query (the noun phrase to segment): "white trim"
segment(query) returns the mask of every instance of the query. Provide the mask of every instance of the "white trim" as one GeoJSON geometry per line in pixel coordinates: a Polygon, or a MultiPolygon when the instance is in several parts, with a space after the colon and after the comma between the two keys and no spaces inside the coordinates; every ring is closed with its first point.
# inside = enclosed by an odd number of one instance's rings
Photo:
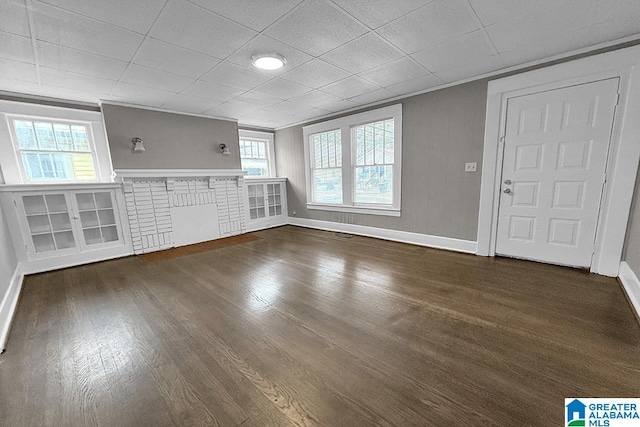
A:
{"type": "MultiPolygon", "coordinates": [[[[305,180],[307,199],[307,208],[312,209],[347,212],[380,214],[381,211],[389,212],[401,212],[402,170],[402,104],[395,104],[390,106],[363,112],[303,127],[303,139],[305,174],[305,180]],[[353,196],[355,185],[354,181],[355,157],[355,151],[353,127],[390,118],[394,119],[394,154],[393,175],[393,202],[391,206],[356,204],[353,196]],[[313,187],[311,178],[312,174],[310,144],[310,138],[313,134],[340,130],[342,146],[342,204],[335,203],[329,204],[314,202],[313,187]]],[[[391,213],[387,216],[400,216],[391,213]]]]}
{"type": "Polygon", "coordinates": [[[635,311],[637,317],[640,321],[640,281],[628,264],[623,260],[620,265],[618,278],[622,285],[630,302],[632,307],[635,311]]]}
{"type": "Polygon", "coordinates": [[[249,183],[253,184],[258,183],[271,183],[278,182],[282,183],[287,181],[287,177],[271,177],[273,178],[265,177],[256,177],[250,178],[252,177],[245,176],[244,183],[249,183]]]}
{"type": "Polygon", "coordinates": [[[76,253],[63,256],[57,256],[48,258],[34,259],[24,262],[22,267],[24,274],[33,274],[73,267],[91,263],[99,262],[134,255],[132,244],[124,244],[108,248],[76,253]]]}
{"type": "Polygon", "coordinates": [[[195,177],[207,177],[211,176],[216,177],[222,177],[237,176],[241,177],[245,176],[245,172],[240,169],[118,169],[114,171],[117,178],[172,178],[195,177]]]}
{"type": "Polygon", "coordinates": [[[497,206],[502,155],[502,145],[500,141],[504,126],[505,105],[509,97],[517,96],[610,78],[620,78],[620,101],[616,111],[607,172],[607,181],[604,188],[601,211],[596,240],[596,248],[591,267],[592,272],[613,277],[617,275],[622,252],[640,152],[640,146],[637,142],[637,137],[640,133],[640,120],[628,119],[640,116],[640,45],[552,66],[489,82],[488,93],[478,230],[478,255],[494,256],[497,221],[497,206]]]}
{"type": "Polygon", "coordinates": [[[41,184],[28,184],[6,185],[0,185],[0,192],[16,192],[39,191],[63,191],[78,190],[101,189],[111,189],[122,188],[122,183],[65,183],[67,184],[59,183],[43,183],[41,184]]]}
{"type": "Polygon", "coordinates": [[[12,322],[14,318],[24,278],[24,273],[22,269],[22,265],[18,263],[15,269],[6,292],[2,297],[0,304],[0,353],[4,352],[7,342],[12,322]]]}
{"type": "MultiPolygon", "coordinates": [[[[266,141],[267,158],[268,166],[268,176],[252,177],[246,174],[245,178],[253,180],[254,179],[277,177],[275,158],[275,147],[274,143],[275,137],[274,132],[270,132],[250,130],[238,128],[239,139],[253,139],[266,141]]],[[[241,161],[242,163],[242,156],[241,161]]]]}
{"type": "Polygon", "coordinates": [[[399,217],[401,216],[401,211],[397,209],[383,208],[350,206],[321,204],[313,203],[307,203],[307,209],[314,210],[334,211],[339,212],[353,213],[373,215],[399,217]]]}
{"type": "Polygon", "coordinates": [[[285,218],[280,221],[277,221],[274,223],[270,221],[264,222],[259,222],[255,224],[247,224],[247,228],[243,234],[274,228],[283,226],[288,225],[287,219],[285,218]]]}
{"type": "Polygon", "coordinates": [[[291,225],[328,231],[332,231],[376,238],[410,244],[465,253],[471,254],[475,254],[477,247],[476,242],[452,238],[402,231],[350,224],[341,223],[300,218],[289,217],[287,222],[291,225]]]}
{"type": "Polygon", "coordinates": [[[146,106],[141,105],[115,101],[108,100],[99,100],[97,104],[101,109],[102,105],[109,105],[118,106],[143,110],[154,111],[174,114],[197,117],[201,118],[214,119],[224,121],[228,121],[236,123],[239,121],[236,119],[221,117],[192,113],[182,111],[146,106]]]}

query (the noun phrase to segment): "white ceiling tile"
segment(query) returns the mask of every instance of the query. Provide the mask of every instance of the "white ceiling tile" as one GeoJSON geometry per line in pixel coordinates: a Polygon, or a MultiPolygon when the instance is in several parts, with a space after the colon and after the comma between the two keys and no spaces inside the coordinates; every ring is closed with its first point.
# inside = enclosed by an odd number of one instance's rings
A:
{"type": "Polygon", "coordinates": [[[332,0],[349,13],[371,28],[376,28],[423,6],[433,2],[435,0],[332,0]]]}
{"type": "Polygon", "coordinates": [[[167,0],[111,0],[107,1],[101,0],[41,0],[41,1],[64,9],[85,16],[131,30],[141,34],[146,34],[162,9],[167,0]]]}
{"type": "Polygon", "coordinates": [[[73,89],[79,91],[85,91],[104,94],[108,94],[113,90],[116,85],[116,81],[60,70],[40,66],[39,70],[40,76],[40,80],[43,85],[73,89]]]}
{"type": "Polygon", "coordinates": [[[37,44],[39,61],[40,65],[52,68],[79,73],[112,80],[119,80],[127,66],[127,62],[93,54],[88,52],[82,51],[40,41],[37,44]]]}
{"type": "Polygon", "coordinates": [[[640,13],[640,3],[636,0],[596,0],[593,16],[593,23],[599,23],[624,18],[629,16],[633,17],[637,20],[640,13]]]}
{"type": "Polygon", "coordinates": [[[339,112],[350,109],[355,108],[358,104],[348,100],[342,100],[337,102],[336,102],[322,107],[323,110],[327,110],[331,112],[339,112]]]}
{"type": "Polygon", "coordinates": [[[201,7],[182,0],[177,0],[170,3],[167,8],[150,31],[150,35],[158,39],[203,53],[218,58],[224,58],[243,45],[256,35],[256,32],[206,10],[201,7]]]}
{"type": "Polygon", "coordinates": [[[198,78],[215,66],[220,63],[219,59],[191,50],[177,46],[158,40],[151,38],[147,38],[135,56],[133,62],[137,64],[176,74],[182,75],[194,78],[198,78]]]}
{"type": "Polygon", "coordinates": [[[302,113],[313,109],[313,107],[307,106],[303,104],[298,103],[289,101],[284,101],[274,105],[267,108],[270,112],[279,113],[293,115],[297,115],[302,113]]]}
{"type": "Polygon", "coordinates": [[[466,0],[439,0],[405,16],[377,30],[380,35],[408,54],[424,49],[430,45],[448,40],[479,29],[479,25],[473,12],[466,0]]]}
{"type": "Polygon", "coordinates": [[[183,94],[177,94],[168,99],[166,103],[161,107],[163,108],[180,112],[199,114],[216,106],[221,104],[221,101],[207,100],[203,98],[195,97],[183,94]]]}
{"type": "Polygon", "coordinates": [[[8,92],[12,92],[17,94],[21,94],[40,95],[40,87],[37,83],[28,81],[3,78],[0,74],[0,91],[8,92]]]}
{"type": "Polygon", "coordinates": [[[230,118],[237,118],[258,110],[264,107],[258,106],[252,103],[240,100],[236,98],[214,107],[204,112],[207,115],[230,118]]]}
{"type": "Polygon", "coordinates": [[[338,97],[346,99],[379,89],[379,87],[357,76],[352,76],[345,79],[321,88],[322,91],[338,97]]]}
{"type": "Polygon", "coordinates": [[[288,71],[313,59],[313,57],[307,54],[264,35],[259,35],[253,39],[247,44],[239,49],[227,58],[226,61],[247,68],[254,68],[251,61],[253,55],[263,53],[278,53],[286,58],[286,66],[279,70],[269,71],[255,69],[262,74],[273,77],[280,75],[288,71]]]}
{"type": "Polygon", "coordinates": [[[425,76],[390,86],[385,89],[391,92],[397,96],[417,92],[441,85],[445,82],[433,74],[429,75],[425,76]]]}
{"type": "Polygon", "coordinates": [[[384,100],[388,99],[394,96],[393,93],[385,89],[379,89],[377,90],[360,95],[350,98],[349,97],[349,101],[353,102],[359,105],[363,105],[384,100]]]}
{"type": "Polygon", "coordinates": [[[283,79],[289,80],[309,87],[316,88],[323,86],[348,77],[351,74],[319,59],[315,59],[282,75],[283,79]]]}
{"type": "Polygon", "coordinates": [[[4,32],[30,37],[29,25],[25,0],[3,0],[0,4],[0,30],[4,32]]]}
{"type": "Polygon", "coordinates": [[[220,85],[213,83],[200,80],[187,87],[183,92],[184,94],[208,99],[223,102],[242,94],[243,91],[238,89],[220,85]]]}
{"type": "Polygon", "coordinates": [[[302,1],[303,0],[236,0],[232,1],[226,0],[190,0],[209,10],[226,17],[234,21],[247,26],[257,31],[263,30],[302,1]]]}
{"type": "Polygon", "coordinates": [[[122,60],[129,61],[142,42],[143,36],[139,34],[91,19],[67,12],[34,0],[34,14],[35,28],[37,39],[122,60]]]}
{"type": "Polygon", "coordinates": [[[66,101],[72,101],[91,103],[97,104],[100,99],[106,95],[103,94],[85,90],[78,90],[71,88],[64,88],[55,86],[41,85],[38,95],[54,98],[66,101]]]}
{"type": "Polygon", "coordinates": [[[159,107],[166,103],[177,94],[170,92],[153,88],[121,82],[116,86],[111,95],[102,98],[108,100],[115,100],[128,103],[159,107]]]}
{"type": "Polygon", "coordinates": [[[311,90],[311,88],[292,82],[280,78],[276,78],[253,90],[253,92],[284,100],[302,94],[311,90]]]}
{"type": "Polygon", "coordinates": [[[445,68],[449,68],[454,65],[464,66],[495,54],[483,30],[478,30],[458,38],[450,40],[440,44],[431,46],[424,50],[418,52],[411,55],[417,62],[432,72],[445,68]]]}
{"type": "Polygon", "coordinates": [[[0,32],[0,57],[23,62],[34,63],[33,49],[32,47],[31,38],[2,32],[0,32]]]}
{"type": "Polygon", "coordinates": [[[281,99],[274,98],[271,96],[251,91],[243,93],[232,100],[235,101],[246,102],[258,107],[260,107],[255,109],[262,109],[268,106],[281,102],[281,99]]]}
{"type": "Polygon", "coordinates": [[[404,57],[394,61],[361,73],[359,76],[379,86],[384,87],[399,83],[429,74],[426,70],[407,57],[404,57]]]}
{"type": "Polygon", "coordinates": [[[127,83],[155,88],[172,92],[179,92],[183,90],[192,83],[195,82],[193,78],[187,77],[133,64],[130,64],[122,76],[121,81],[127,83]]]}
{"type": "Polygon", "coordinates": [[[402,57],[404,54],[375,33],[370,33],[337,48],[321,56],[322,59],[330,63],[353,73],[359,73],[402,57]]]}
{"type": "Polygon", "coordinates": [[[448,68],[444,68],[434,74],[446,82],[454,82],[496,71],[505,68],[502,58],[498,55],[494,55],[483,59],[474,61],[473,63],[467,64],[464,67],[460,66],[452,66],[448,68]]]}
{"type": "Polygon", "coordinates": [[[2,58],[0,58],[0,76],[6,79],[11,79],[34,82],[37,82],[36,68],[34,64],[25,63],[2,58]]]}
{"type": "Polygon", "coordinates": [[[517,16],[532,10],[547,8],[559,0],[469,0],[473,8],[484,26],[492,25],[498,22],[515,19],[517,16]]]}
{"type": "Polygon", "coordinates": [[[225,62],[223,62],[201,78],[203,80],[227,86],[234,87],[245,90],[250,90],[270,80],[275,77],[265,73],[262,73],[255,69],[249,69],[225,62]]]}
{"type": "MultiPolygon", "coordinates": [[[[587,27],[591,20],[592,10],[590,6],[585,7],[585,2],[590,4],[591,0],[565,0],[557,2],[552,6],[544,9],[539,9],[520,15],[514,19],[502,22],[486,27],[487,33],[500,53],[515,49],[521,46],[525,46],[548,40],[557,40],[560,45],[567,39],[571,37],[571,33],[578,29],[587,27]]],[[[589,45],[591,41],[586,41],[583,46],[589,45]]]]}
{"type": "Polygon", "coordinates": [[[289,99],[290,101],[305,105],[312,107],[316,107],[323,108],[324,106],[333,104],[342,100],[342,98],[317,90],[316,90],[300,95],[296,96],[289,99]]]}
{"type": "Polygon", "coordinates": [[[367,28],[327,0],[306,0],[302,5],[266,30],[265,34],[305,52],[313,56],[319,56],[367,32],[367,28]]]}

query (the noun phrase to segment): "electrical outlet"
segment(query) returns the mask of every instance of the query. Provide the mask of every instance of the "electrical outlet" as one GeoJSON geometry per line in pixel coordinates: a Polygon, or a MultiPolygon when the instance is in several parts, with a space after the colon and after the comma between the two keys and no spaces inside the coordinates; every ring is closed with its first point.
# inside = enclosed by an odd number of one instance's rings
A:
{"type": "Polygon", "coordinates": [[[470,163],[465,163],[465,172],[476,172],[477,170],[477,162],[468,162],[470,163]]]}

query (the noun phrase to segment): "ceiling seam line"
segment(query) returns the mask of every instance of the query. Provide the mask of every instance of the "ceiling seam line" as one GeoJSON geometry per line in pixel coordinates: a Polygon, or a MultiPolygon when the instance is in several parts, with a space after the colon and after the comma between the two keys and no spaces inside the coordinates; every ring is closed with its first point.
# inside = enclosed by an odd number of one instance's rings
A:
{"type": "Polygon", "coordinates": [[[42,85],[40,73],[40,68],[38,51],[37,46],[37,38],[35,30],[35,22],[33,16],[33,6],[31,0],[25,0],[25,4],[27,9],[27,15],[29,26],[30,36],[33,53],[34,64],[35,66],[37,84],[40,91],[42,90],[42,85]]]}

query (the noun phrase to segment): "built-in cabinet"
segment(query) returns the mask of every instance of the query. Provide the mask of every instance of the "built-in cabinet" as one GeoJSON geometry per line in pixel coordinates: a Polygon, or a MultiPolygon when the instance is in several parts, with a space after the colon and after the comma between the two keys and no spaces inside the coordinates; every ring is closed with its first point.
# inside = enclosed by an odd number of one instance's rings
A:
{"type": "Polygon", "coordinates": [[[252,230],[286,224],[286,178],[266,178],[264,179],[247,179],[245,182],[247,202],[247,218],[248,228],[252,230]]]}
{"type": "Polygon", "coordinates": [[[1,193],[3,206],[11,226],[12,237],[26,271],[38,271],[129,254],[131,251],[128,224],[122,220],[122,194],[118,185],[95,184],[97,185],[58,185],[45,188],[47,186],[29,186],[17,187],[10,191],[4,189],[1,193]]]}

